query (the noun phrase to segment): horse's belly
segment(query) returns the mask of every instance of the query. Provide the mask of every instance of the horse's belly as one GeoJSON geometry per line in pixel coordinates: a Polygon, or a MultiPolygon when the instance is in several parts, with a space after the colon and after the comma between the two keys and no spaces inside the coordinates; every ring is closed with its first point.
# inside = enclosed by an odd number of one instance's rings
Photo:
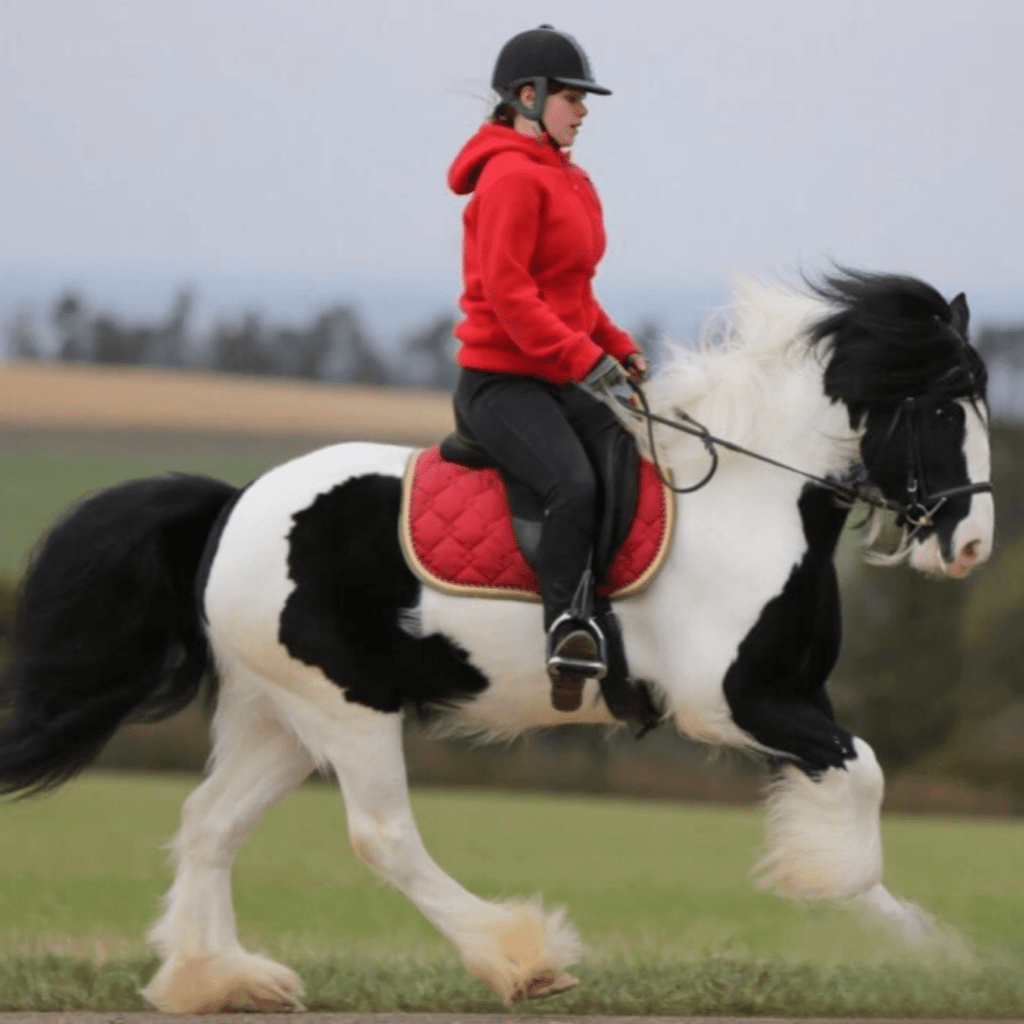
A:
{"type": "Polygon", "coordinates": [[[466,652],[471,663],[488,679],[488,688],[442,718],[451,731],[511,736],[529,728],[576,723],[609,723],[613,720],[599,696],[598,683],[588,682],[580,710],[570,713],[556,711],[551,704],[551,683],[544,666],[545,640],[540,603],[512,600],[458,597],[424,586],[419,609],[419,625],[422,635],[442,634],[466,652]]]}

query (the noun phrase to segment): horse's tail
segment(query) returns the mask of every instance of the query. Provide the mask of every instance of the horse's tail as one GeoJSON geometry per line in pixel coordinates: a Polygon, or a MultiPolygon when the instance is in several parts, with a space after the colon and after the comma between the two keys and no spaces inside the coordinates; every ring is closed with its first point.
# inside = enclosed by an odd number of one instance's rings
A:
{"type": "Polygon", "coordinates": [[[205,476],[173,474],[128,482],[97,493],[76,507],[45,536],[23,581],[13,632],[13,659],[0,684],[0,794],[41,792],[58,786],[91,763],[123,721],[157,721],[184,707],[198,694],[212,664],[202,625],[195,582],[213,526],[238,493],[236,488],[205,476]]]}

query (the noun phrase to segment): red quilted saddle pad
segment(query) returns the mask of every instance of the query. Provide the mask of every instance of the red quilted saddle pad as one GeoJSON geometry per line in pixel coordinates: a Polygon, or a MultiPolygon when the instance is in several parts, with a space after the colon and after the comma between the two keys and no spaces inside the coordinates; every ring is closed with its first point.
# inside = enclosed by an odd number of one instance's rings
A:
{"type": "MultiPolygon", "coordinates": [[[[473,469],[442,459],[437,445],[413,453],[407,467],[403,491],[401,534],[403,552],[413,571],[428,584],[457,594],[539,600],[539,579],[518,548],[505,485],[497,469],[473,469]]],[[[641,591],[656,574],[668,550],[673,514],[672,494],[662,484],[652,463],[641,459],[637,510],[626,538],[616,554],[601,592],[619,598],[641,591]]]]}

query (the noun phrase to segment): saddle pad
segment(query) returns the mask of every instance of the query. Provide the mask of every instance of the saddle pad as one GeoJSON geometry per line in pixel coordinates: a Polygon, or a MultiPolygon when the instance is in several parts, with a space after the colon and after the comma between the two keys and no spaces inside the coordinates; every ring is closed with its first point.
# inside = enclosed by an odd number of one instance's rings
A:
{"type": "MultiPolygon", "coordinates": [[[[456,594],[539,601],[540,582],[519,548],[513,528],[506,488],[497,468],[473,469],[444,459],[436,446],[414,452],[408,462],[404,481],[400,534],[403,552],[414,573],[426,584],[456,594]]],[[[674,512],[673,494],[661,483],[653,463],[641,459],[637,509],[626,538],[614,558],[600,592],[619,599],[642,591],[658,572],[668,550],[674,512]]]]}

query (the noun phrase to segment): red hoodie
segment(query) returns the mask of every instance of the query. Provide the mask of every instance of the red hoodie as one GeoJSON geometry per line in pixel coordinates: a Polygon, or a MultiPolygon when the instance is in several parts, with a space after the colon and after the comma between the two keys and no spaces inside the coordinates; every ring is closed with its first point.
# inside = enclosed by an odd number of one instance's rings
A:
{"type": "Polygon", "coordinates": [[[456,358],[461,366],[476,370],[536,376],[560,385],[582,380],[606,352],[620,360],[639,350],[627,333],[614,325],[595,299],[590,284],[607,244],[599,200],[589,177],[545,139],[529,136],[502,125],[486,123],[463,148],[449,169],[448,184],[457,195],[474,193],[465,210],[463,266],[465,289],[459,304],[466,316],[454,332],[462,343],[456,358]]]}

